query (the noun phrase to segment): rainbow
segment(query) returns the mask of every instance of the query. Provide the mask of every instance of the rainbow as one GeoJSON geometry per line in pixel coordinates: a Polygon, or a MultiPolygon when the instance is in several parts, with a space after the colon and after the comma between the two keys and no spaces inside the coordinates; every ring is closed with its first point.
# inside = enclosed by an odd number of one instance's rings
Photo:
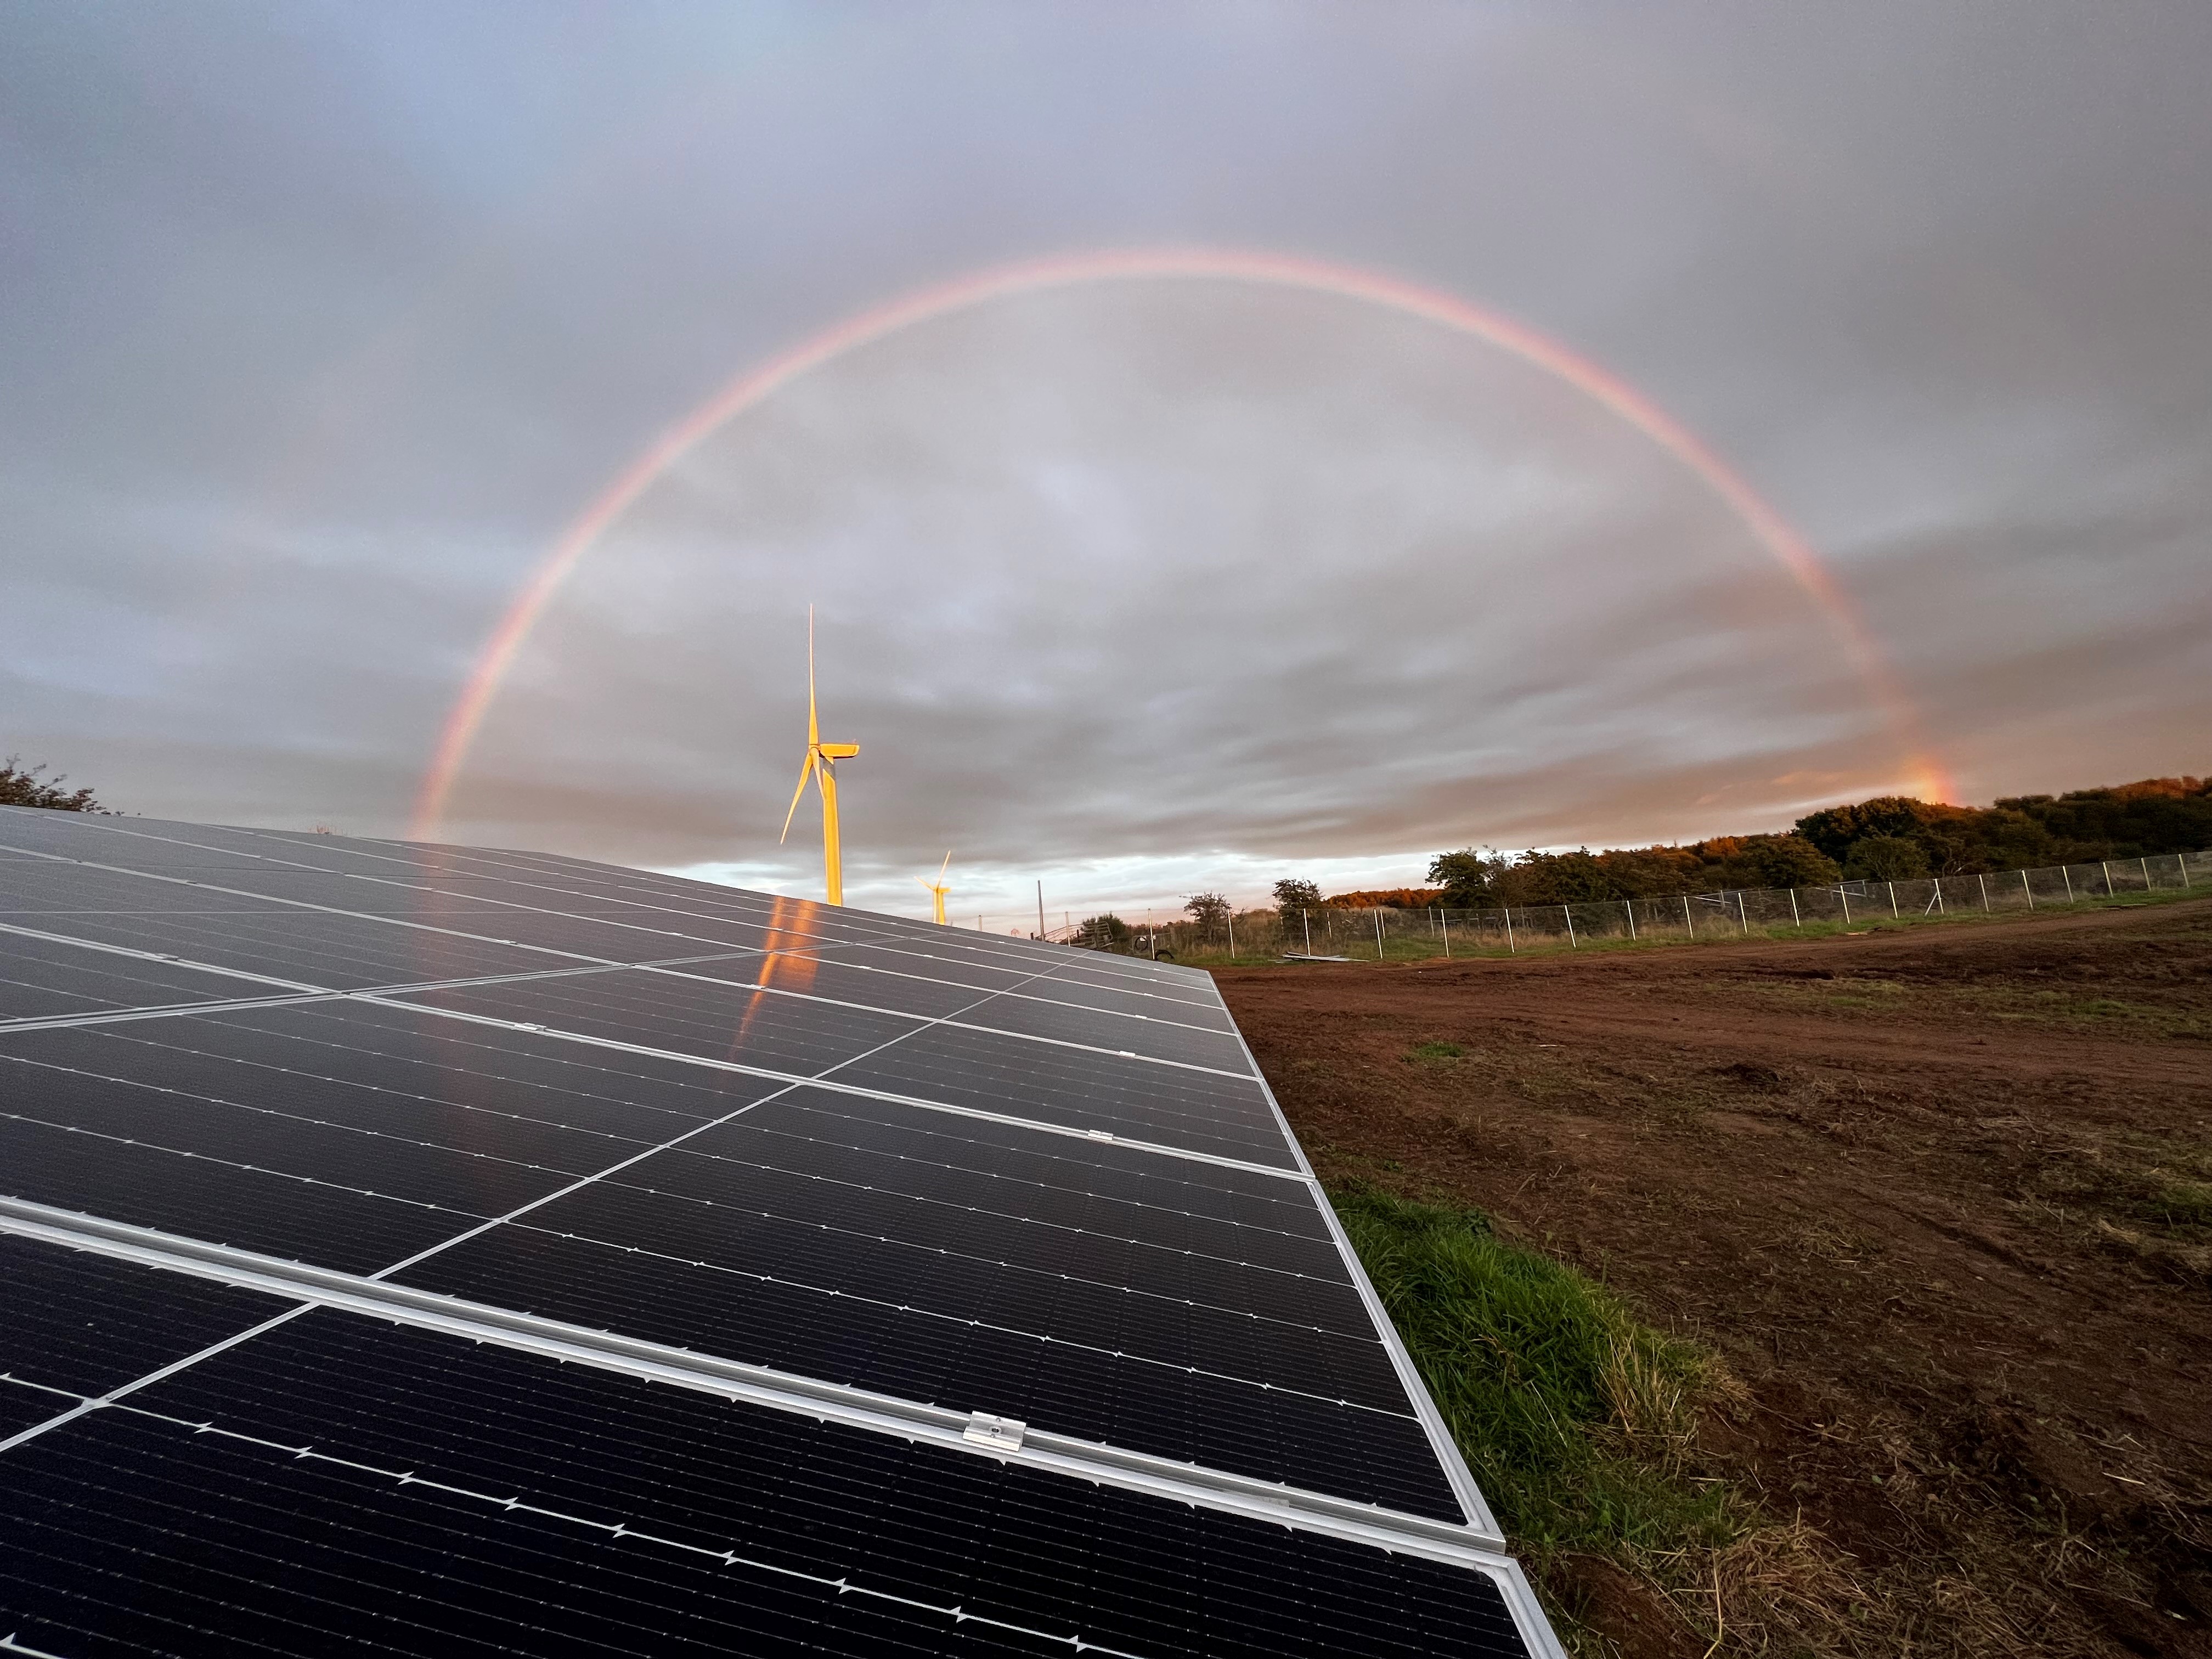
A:
{"type": "Polygon", "coordinates": [[[487,638],[444,724],[421,786],[410,835],[434,840],[449,796],[491,703],[528,637],[570,574],[605,532],[675,464],[716,430],[811,370],[910,326],[1007,297],[1103,283],[1203,280],[1297,289],[1375,304],[1489,343],[1557,377],[1625,422],[1688,470],[1734,514],[1820,608],[1855,670],[1904,745],[1913,788],[1929,799],[1948,799],[1949,780],[1921,735],[1917,714],[1856,608],[1840,589],[1809,543],[1701,440],[1642,392],[1607,370],[1525,325],[1458,296],[1372,271],[1302,257],[1235,250],[1169,249],[1071,253],[995,266],[896,297],[828,327],[745,371],[659,436],[586,505],[529,574],[487,638]]]}

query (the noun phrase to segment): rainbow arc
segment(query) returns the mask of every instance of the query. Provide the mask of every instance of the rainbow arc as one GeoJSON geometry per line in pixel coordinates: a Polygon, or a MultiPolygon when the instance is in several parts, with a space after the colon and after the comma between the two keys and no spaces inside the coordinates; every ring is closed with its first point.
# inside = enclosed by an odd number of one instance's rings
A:
{"type": "Polygon", "coordinates": [[[1611,371],[1525,325],[1450,293],[1360,268],[1273,252],[1193,247],[1069,253],[1002,264],[906,294],[836,323],[749,368],[659,436],[585,507],[526,579],[487,638],[443,726],[417,798],[410,835],[434,840],[455,782],[499,690],[532,631],[572,573],[611,526],[677,463],[714,432],[811,371],[907,328],[1013,295],[1110,283],[1204,281],[1309,291],[1379,306],[1488,343],[1555,376],[1637,430],[1700,481],[1741,522],[1816,605],[1904,750],[1902,764],[1920,793],[1942,799],[1951,793],[1947,775],[1922,734],[1919,718],[1863,619],[1808,540],[1706,443],[1647,396],[1611,371]]]}

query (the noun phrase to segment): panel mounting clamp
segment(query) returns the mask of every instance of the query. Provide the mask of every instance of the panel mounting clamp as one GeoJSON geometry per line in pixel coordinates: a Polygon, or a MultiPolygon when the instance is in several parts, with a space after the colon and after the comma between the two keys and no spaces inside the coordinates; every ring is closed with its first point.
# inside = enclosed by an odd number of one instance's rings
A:
{"type": "Polygon", "coordinates": [[[997,1449],[1016,1453],[1021,1449],[1027,1425],[1021,1420],[978,1411],[972,1412],[963,1431],[963,1440],[997,1449]]]}

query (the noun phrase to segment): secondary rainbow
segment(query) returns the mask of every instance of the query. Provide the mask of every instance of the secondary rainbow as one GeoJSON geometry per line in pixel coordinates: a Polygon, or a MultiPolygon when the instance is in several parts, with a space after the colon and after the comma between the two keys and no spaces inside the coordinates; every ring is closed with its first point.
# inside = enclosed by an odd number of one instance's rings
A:
{"type": "Polygon", "coordinates": [[[1080,253],[1042,258],[992,267],[902,295],[833,325],[745,371],[658,437],[586,506],[529,575],[486,639],[444,725],[418,794],[410,835],[434,839],[452,789],[497,691],[532,630],[572,572],[606,531],[677,462],[713,433],[808,372],[906,328],[1006,297],[1112,282],[1200,280],[1301,289],[1377,305],[1483,340],[1555,375],[1632,426],[1686,467],[1720,499],[1822,611],[1845,653],[1905,749],[1905,763],[1917,789],[1939,800],[1950,793],[1943,770],[1920,735],[1917,717],[1856,607],[1838,587],[1809,543],[1696,434],[1620,377],[1524,325],[1452,294],[1370,270],[1296,256],[1236,250],[1167,249],[1080,253]]]}

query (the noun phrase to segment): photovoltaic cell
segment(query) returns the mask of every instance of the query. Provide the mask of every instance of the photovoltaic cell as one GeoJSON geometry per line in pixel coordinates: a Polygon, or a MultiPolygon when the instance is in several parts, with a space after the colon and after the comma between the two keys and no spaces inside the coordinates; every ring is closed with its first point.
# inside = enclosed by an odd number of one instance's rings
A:
{"type": "Polygon", "coordinates": [[[144,958],[15,934],[0,933],[0,1021],[45,1018],[147,1006],[223,1000],[264,994],[265,988],[234,978],[144,958]]]}
{"type": "Polygon", "coordinates": [[[1295,1168],[1294,1158],[1256,1079],[1152,1063],[1133,1056],[1075,1050],[939,1024],[840,1069],[837,1080],[852,1085],[1272,1165],[1295,1168]]]}
{"type": "Polygon", "coordinates": [[[17,1449],[0,1504],[0,1603],[24,1644],[93,1659],[129,1652],[456,1653],[1042,1654],[1091,1647],[1147,1656],[1522,1654],[1506,1607],[1489,1579],[1464,1570],[461,1341],[316,1312],[17,1449]]]}
{"type": "Polygon", "coordinates": [[[349,1187],[325,1183],[12,1116],[0,1118],[0,1164],[9,1197],[358,1273],[374,1273],[453,1236],[483,1218],[349,1187]]]}
{"type": "Polygon", "coordinates": [[[254,908],[258,902],[214,896],[196,909],[114,910],[92,909],[26,913],[0,917],[44,931],[320,988],[347,989],[428,982],[471,976],[542,972],[578,965],[568,960],[453,933],[325,912],[254,908]]]}
{"type": "Polygon", "coordinates": [[[999,1122],[948,1117],[896,1103],[809,1088],[794,1091],[685,1141],[682,1154],[778,1171],[829,1184],[839,1196],[850,1186],[1112,1237],[1162,1249],[1261,1265],[1278,1272],[1350,1282],[1309,1187],[1206,1163],[1178,1161],[999,1122]]]}
{"type": "Polygon", "coordinates": [[[1212,1320],[1072,1283],[1042,1283],[947,1256],[927,1277],[859,1241],[819,1239],[804,1252],[780,1229],[743,1236],[626,1188],[592,1187],[533,1214],[534,1225],[503,1225],[396,1274],[396,1281],[653,1341],[968,1411],[990,1411],[1070,1435],[1417,1512],[1457,1518],[1457,1507],[1386,1363],[1349,1340],[1315,1340],[1250,1321],[1212,1320]],[[1378,1403],[1396,1391],[1398,1410],[1344,1401],[1336,1389],[1378,1403]],[[658,1249],[614,1242],[649,1235],[658,1249]]]}
{"type": "Polygon", "coordinates": [[[744,986],[757,986],[787,994],[803,995],[932,1019],[963,1014],[999,988],[954,984],[896,969],[860,968],[830,953],[780,952],[718,962],[689,963],[663,971],[744,986]]]}
{"type": "Polygon", "coordinates": [[[1330,1237],[1310,1188],[1275,1176],[1210,1162],[1163,1158],[1153,1152],[1016,1125],[933,1112],[904,1103],[801,1086],[770,1099],[723,1129],[710,1130],[693,1144],[697,1151],[742,1145],[754,1136],[818,1139],[830,1146],[961,1170],[1050,1188],[1070,1197],[1145,1206],[1326,1243],[1330,1237]]]}
{"type": "Polygon", "coordinates": [[[1164,1016],[1122,1010],[1098,1010],[1075,1006],[1045,994],[1059,989],[1055,981],[1047,981],[1035,995],[1004,995],[958,1022],[1006,1032],[1243,1074],[1248,1069],[1242,1044],[1233,1032],[1214,1032],[1164,1016]]]}
{"type": "MultiPolygon", "coordinates": [[[[1143,1211],[1075,1202],[1049,1189],[1011,1189],[967,1172],[906,1164],[884,1171],[854,1158],[794,1170],[772,1146],[731,1146],[742,1119],[634,1164],[605,1183],[726,1212],[703,1219],[712,1227],[796,1233],[781,1249],[749,1243],[746,1255],[796,1264],[814,1256],[811,1240],[861,1240],[892,1277],[863,1279],[844,1287],[857,1291],[908,1277],[891,1265],[904,1261],[922,1284],[909,1299],[927,1306],[945,1264],[913,1261],[913,1255],[945,1255],[1096,1287],[1364,1340],[1372,1333],[1368,1316],[1334,1250],[1302,1249],[1279,1235],[1157,1218],[1143,1211]]],[[[562,1226],[558,1210],[549,1210],[539,1224],[562,1226]]]]}
{"type": "Polygon", "coordinates": [[[336,1000],[101,1028],[119,1038],[182,1046],[255,1066],[349,1084],[371,1094],[446,1103],[460,1145],[482,1146],[486,1115],[588,1133],[624,1143],[656,1144],[762,1097],[778,1085],[740,1073],[449,1018],[395,1005],[336,1000]]]}
{"type": "MultiPolygon", "coordinates": [[[[201,1056],[179,1045],[153,1042],[137,1032],[64,1028],[0,1036],[0,1116],[15,1124],[67,1130],[85,1143],[128,1146],[477,1216],[495,1215],[556,1189],[641,1146],[507,1117],[451,1112],[437,1103],[201,1056]],[[161,1083],[138,1080],[132,1073],[164,1077],[161,1083]]],[[[179,1164],[176,1181],[189,1186],[191,1174],[179,1164]]]]}
{"type": "Polygon", "coordinates": [[[39,1407],[33,1420],[49,1419],[70,1403],[45,1390],[58,1389],[95,1397],[258,1324],[291,1304],[275,1297],[22,1237],[0,1235],[0,1371],[22,1388],[39,1407]]]}
{"type": "Polygon", "coordinates": [[[701,980],[631,970],[617,970],[586,976],[531,980],[410,994],[404,1002],[528,1024],[726,1062],[811,1076],[918,1030],[915,1018],[852,1010],[821,1002],[701,980]]]}

